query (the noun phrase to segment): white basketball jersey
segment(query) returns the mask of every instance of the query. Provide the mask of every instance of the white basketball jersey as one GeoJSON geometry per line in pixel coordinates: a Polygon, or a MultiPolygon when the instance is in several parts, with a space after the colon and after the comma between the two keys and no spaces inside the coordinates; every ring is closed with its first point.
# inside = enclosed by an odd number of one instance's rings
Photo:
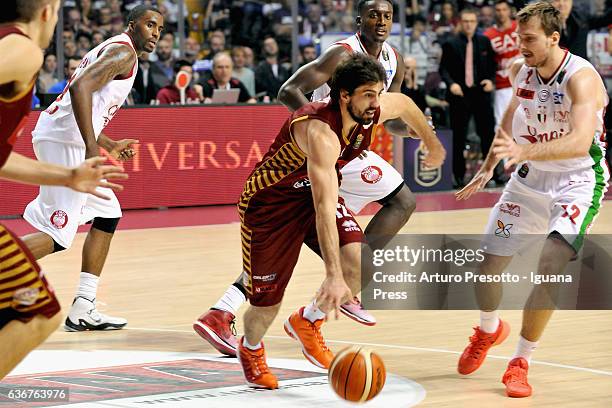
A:
{"type": "MultiPolygon", "coordinates": [[[[397,71],[397,63],[398,65],[397,55],[394,49],[386,42],[384,42],[380,53],[378,56],[378,60],[382,65],[386,71],[387,81],[385,85],[385,91],[388,89],[397,71]]],[[[345,39],[337,42],[333,45],[341,45],[353,52],[368,54],[367,53],[366,49],[360,39],[359,34],[355,34],[345,39]]],[[[328,97],[331,90],[327,83],[322,85],[313,92],[311,99],[313,101],[321,100],[328,97]]]]}
{"type": "MultiPolygon", "coordinates": [[[[72,81],[80,76],[86,68],[97,60],[107,46],[114,43],[125,44],[129,46],[134,50],[133,42],[127,33],[122,33],[105,41],[87,53],[82,60],[74,74],[69,80],[67,86],[54,102],[40,116],[32,134],[33,141],[46,140],[84,146],[84,142],[75,119],[72,107],[70,93],[68,89],[72,81]]],[[[92,120],[96,139],[124,103],[132,88],[138,68],[137,60],[127,77],[116,77],[92,95],[92,120]]]]}
{"type": "MultiPolygon", "coordinates": [[[[513,86],[513,90],[520,103],[513,117],[513,137],[519,144],[536,143],[545,143],[562,137],[571,131],[569,119],[569,113],[572,108],[572,102],[567,92],[567,84],[570,78],[578,71],[585,68],[595,71],[594,67],[586,60],[567,51],[562,62],[557,70],[550,79],[546,82],[540,77],[535,68],[523,65],[516,76],[513,86]]],[[[590,167],[605,158],[604,108],[597,112],[597,130],[594,135],[593,142],[588,155],[584,157],[564,160],[540,161],[533,161],[528,164],[540,170],[549,171],[567,171],[590,167]]],[[[603,93],[607,106],[608,98],[604,84],[601,80],[598,88],[591,90],[594,95],[598,92],[603,93]]]]}

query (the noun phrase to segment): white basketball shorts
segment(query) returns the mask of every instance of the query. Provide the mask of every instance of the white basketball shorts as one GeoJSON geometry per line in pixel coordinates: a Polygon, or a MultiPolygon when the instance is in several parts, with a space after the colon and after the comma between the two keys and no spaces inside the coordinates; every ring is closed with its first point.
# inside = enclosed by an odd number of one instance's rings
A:
{"type": "Polygon", "coordinates": [[[482,245],[486,253],[502,256],[512,256],[531,243],[538,233],[540,237],[555,232],[560,234],[566,242],[572,246],[577,253],[581,249],[584,237],[589,231],[600,210],[603,198],[608,187],[609,172],[606,166],[597,165],[592,167],[566,172],[541,171],[524,164],[513,173],[500,198],[490,214],[482,245]]]}
{"type": "Polygon", "coordinates": [[[511,100],[513,92],[513,87],[508,87],[496,90],[494,94],[494,111],[496,128],[500,125],[501,121],[506,110],[511,100]]]}
{"type": "MultiPolygon", "coordinates": [[[[106,218],[120,218],[122,214],[120,205],[113,191],[105,188],[97,188],[100,192],[112,199],[104,200],[88,194],[80,193],[66,187],[50,186],[41,186],[37,197],[27,205],[24,214],[24,219],[36,229],[49,235],[60,245],[66,248],[70,248],[77,232],[77,227],[97,217],[106,218]]],[[[39,160],[69,167],[79,166],[85,159],[85,147],[48,141],[38,141],[33,144],[36,156],[39,160]]]]}
{"type": "Polygon", "coordinates": [[[346,207],[356,214],[362,210],[367,204],[383,199],[391,194],[402,186],[404,182],[402,177],[398,171],[386,161],[375,153],[370,151],[366,151],[366,158],[359,157],[354,159],[345,165],[340,171],[342,177],[339,191],[339,195],[344,199],[346,207]]]}

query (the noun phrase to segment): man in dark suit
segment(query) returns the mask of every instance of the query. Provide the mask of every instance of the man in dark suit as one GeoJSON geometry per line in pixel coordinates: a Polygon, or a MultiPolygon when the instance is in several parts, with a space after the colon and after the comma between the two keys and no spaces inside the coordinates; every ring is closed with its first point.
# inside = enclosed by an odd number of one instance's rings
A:
{"type": "Polygon", "coordinates": [[[276,41],[273,37],[267,37],[263,43],[263,51],[265,59],[259,63],[255,71],[256,90],[258,94],[265,92],[264,101],[271,101],[276,100],[279,91],[282,84],[289,78],[290,74],[288,70],[280,64],[278,59],[279,51],[278,45],[276,41]]]}
{"type": "Polygon", "coordinates": [[[439,70],[442,78],[446,84],[449,92],[447,97],[450,107],[450,117],[453,134],[453,171],[457,188],[464,185],[465,167],[464,150],[469,119],[474,116],[477,133],[481,140],[483,157],[487,154],[494,136],[494,129],[495,123],[491,96],[494,86],[496,67],[493,50],[489,39],[483,35],[476,33],[477,25],[477,12],[473,9],[464,9],[460,15],[460,33],[443,44],[443,52],[439,70]]]}

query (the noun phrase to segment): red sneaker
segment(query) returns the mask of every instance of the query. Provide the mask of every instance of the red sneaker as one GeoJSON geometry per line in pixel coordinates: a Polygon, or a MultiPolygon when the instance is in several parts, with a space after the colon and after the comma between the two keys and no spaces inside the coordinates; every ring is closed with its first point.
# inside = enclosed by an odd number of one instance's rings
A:
{"type": "Polygon", "coordinates": [[[236,336],[235,323],[235,316],[231,313],[226,311],[215,309],[210,309],[199,317],[193,324],[193,328],[198,335],[207,341],[217,350],[221,353],[230,356],[235,357],[238,343],[236,336]]]}
{"type": "Polygon", "coordinates": [[[495,333],[487,333],[483,331],[478,327],[474,327],[475,333],[469,338],[470,343],[465,349],[459,360],[457,369],[460,374],[467,375],[477,370],[483,363],[489,349],[493,346],[501,344],[508,336],[510,332],[510,327],[508,323],[503,321],[500,319],[498,328],[495,333]]]}
{"type": "Polygon", "coordinates": [[[237,357],[242,367],[245,378],[248,384],[253,387],[257,388],[278,389],[278,382],[276,377],[270,371],[267,365],[265,351],[263,343],[262,342],[262,347],[257,350],[251,350],[243,346],[244,339],[244,335],[239,341],[237,357]]]}
{"type": "Polygon", "coordinates": [[[527,378],[528,370],[528,363],[524,358],[518,357],[511,360],[503,376],[502,381],[506,386],[506,393],[508,397],[518,398],[529,397],[532,393],[532,388],[528,382],[527,378]]]}
{"type": "Polygon", "coordinates": [[[291,315],[284,323],[285,332],[300,343],[304,355],[310,362],[319,367],[328,369],[333,359],[333,354],[326,345],[321,333],[320,329],[324,319],[318,320],[314,323],[303,317],[304,306],[291,315]]]}

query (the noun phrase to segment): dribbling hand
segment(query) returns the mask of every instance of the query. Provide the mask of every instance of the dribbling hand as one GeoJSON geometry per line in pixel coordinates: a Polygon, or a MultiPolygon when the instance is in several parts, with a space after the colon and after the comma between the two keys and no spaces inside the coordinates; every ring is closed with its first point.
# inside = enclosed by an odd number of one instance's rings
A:
{"type": "Polygon", "coordinates": [[[323,282],[317,293],[316,300],[316,304],[319,309],[330,312],[333,310],[336,321],[339,317],[341,305],[348,300],[353,298],[351,291],[342,277],[337,278],[326,278],[323,282]]]}

